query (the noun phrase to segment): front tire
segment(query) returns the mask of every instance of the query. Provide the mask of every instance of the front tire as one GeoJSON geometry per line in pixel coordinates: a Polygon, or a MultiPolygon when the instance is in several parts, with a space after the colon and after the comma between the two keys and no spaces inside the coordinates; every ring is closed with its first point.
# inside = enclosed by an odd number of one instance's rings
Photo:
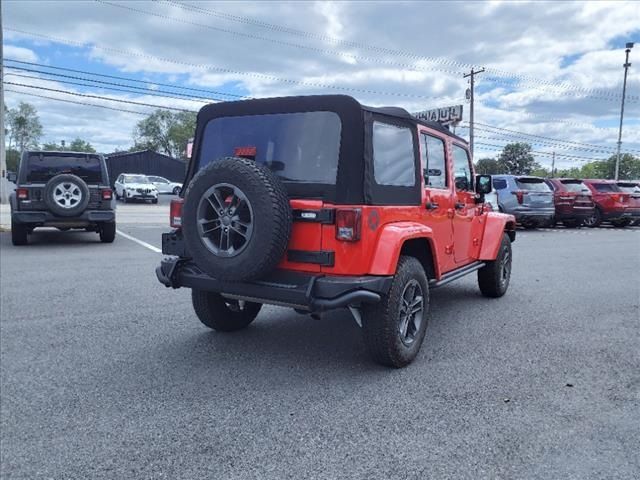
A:
{"type": "Polygon", "coordinates": [[[240,330],[246,328],[257,316],[262,306],[258,303],[237,301],[237,300],[226,299],[217,293],[192,289],[192,303],[196,314],[201,322],[206,326],[214,330],[221,332],[230,332],[240,330]]]}
{"type": "Polygon", "coordinates": [[[507,234],[503,234],[502,241],[496,259],[487,263],[484,267],[478,270],[478,285],[483,295],[487,297],[496,298],[503,296],[506,292],[509,286],[512,263],[512,255],[511,242],[507,234]]]}
{"type": "Polygon", "coordinates": [[[181,190],[181,188],[176,186],[177,187],[174,187],[173,191],[173,195],[179,195],[181,190]]]}
{"type": "Polygon", "coordinates": [[[12,244],[15,246],[22,246],[28,244],[28,239],[29,227],[23,224],[17,223],[12,219],[11,224],[11,230],[12,244]]]}
{"type": "Polygon", "coordinates": [[[363,311],[363,330],[365,345],[373,360],[382,365],[398,368],[406,366],[414,360],[418,353],[425,337],[428,322],[429,294],[427,277],[421,264],[415,257],[401,256],[399,260],[396,273],[389,291],[382,299],[379,304],[364,306],[363,311]]]}
{"type": "Polygon", "coordinates": [[[629,219],[623,219],[621,220],[615,220],[611,222],[614,227],[619,228],[623,228],[631,224],[631,220],[629,219]]]}

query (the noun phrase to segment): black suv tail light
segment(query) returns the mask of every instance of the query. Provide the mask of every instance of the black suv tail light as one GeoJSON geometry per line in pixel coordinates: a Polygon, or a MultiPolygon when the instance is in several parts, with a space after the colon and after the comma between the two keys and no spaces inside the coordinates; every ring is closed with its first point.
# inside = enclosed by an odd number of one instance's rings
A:
{"type": "Polygon", "coordinates": [[[346,241],[354,242],[360,240],[361,222],[361,209],[357,208],[358,209],[336,209],[336,239],[346,241]]]}
{"type": "Polygon", "coordinates": [[[25,188],[20,188],[16,189],[16,195],[19,200],[25,200],[29,198],[29,190],[25,188]]]}
{"type": "Polygon", "coordinates": [[[173,228],[182,228],[182,212],[184,200],[180,198],[181,199],[175,199],[171,201],[170,206],[170,226],[173,228]]]}
{"type": "Polygon", "coordinates": [[[112,198],[112,190],[110,189],[103,189],[102,192],[102,199],[105,200],[111,200],[112,198]]]}

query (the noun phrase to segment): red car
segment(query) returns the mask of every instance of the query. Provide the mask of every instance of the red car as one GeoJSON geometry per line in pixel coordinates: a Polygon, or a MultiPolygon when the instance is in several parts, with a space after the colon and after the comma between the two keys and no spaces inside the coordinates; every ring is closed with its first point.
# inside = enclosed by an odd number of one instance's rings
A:
{"type": "Polygon", "coordinates": [[[618,181],[617,186],[624,192],[630,194],[629,205],[628,209],[630,212],[633,219],[631,225],[640,225],[640,181],[618,181]]]}
{"type": "Polygon", "coordinates": [[[580,179],[561,178],[554,178],[544,180],[554,192],[555,214],[554,221],[561,221],[565,227],[572,228],[579,227],[588,219],[594,216],[595,206],[591,191],[580,179]]]}
{"type": "Polygon", "coordinates": [[[592,227],[597,227],[604,221],[608,221],[617,227],[624,227],[630,224],[633,220],[633,215],[634,210],[629,208],[631,194],[622,191],[614,180],[592,179],[590,180],[583,180],[583,183],[591,190],[596,207],[593,216],[589,218],[585,221],[585,225],[592,227]]]}
{"type": "Polygon", "coordinates": [[[366,107],[348,96],[321,95],[225,102],[206,106],[199,112],[194,147],[181,199],[171,202],[172,232],[163,234],[163,251],[167,256],[155,272],[165,286],[191,288],[194,311],[204,326],[225,332],[243,329],[255,319],[263,303],[284,306],[316,316],[327,310],[347,307],[362,330],[366,347],[377,362],[396,367],[404,366],[414,359],[426,334],[430,290],[476,271],[480,290],[487,297],[501,297],[508,288],[512,262],[511,242],[515,239],[515,217],[487,210],[483,196],[491,191],[491,176],[480,174],[474,182],[473,166],[466,142],[438,124],[417,119],[403,109],[366,107]]]}

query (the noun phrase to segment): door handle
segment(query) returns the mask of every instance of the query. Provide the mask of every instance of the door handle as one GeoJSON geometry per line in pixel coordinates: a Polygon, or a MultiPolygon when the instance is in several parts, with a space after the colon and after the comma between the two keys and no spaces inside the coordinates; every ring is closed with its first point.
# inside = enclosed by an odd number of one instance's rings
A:
{"type": "Polygon", "coordinates": [[[438,208],[439,208],[439,204],[435,202],[427,202],[425,206],[426,209],[429,210],[434,210],[438,208]]]}
{"type": "Polygon", "coordinates": [[[455,205],[455,209],[458,210],[462,209],[467,205],[464,203],[460,202],[456,202],[455,205]]]}

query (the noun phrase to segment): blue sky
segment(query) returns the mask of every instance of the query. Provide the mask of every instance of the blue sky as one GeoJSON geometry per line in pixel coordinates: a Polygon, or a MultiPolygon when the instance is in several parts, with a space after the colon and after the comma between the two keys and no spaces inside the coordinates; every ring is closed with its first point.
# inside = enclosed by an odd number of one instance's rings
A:
{"type": "MultiPolygon", "coordinates": [[[[44,142],[83,137],[104,151],[128,147],[133,141],[132,132],[136,122],[154,108],[123,103],[118,100],[197,110],[204,102],[158,96],[158,89],[214,98],[214,94],[158,87],[155,82],[254,97],[327,93],[349,93],[365,104],[402,106],[412,111],[462,103],[467,83],[461,76],[472,65],[486,67],[487,71],[476,78],[476,121],[494,127],[484,144],[501,144],[519,139],[501,134],[500,128],[529,134],[550,137],[564,152],[588,159],[599,153],[576,150],[576,142],[598,147],[608,153],[616,145],[625,42],[640,41],[640,2],[527,3],[487,2],[372,3],[356,2],[208,2],[182,1],[177,2],[50,2],[4,1],[5,57],[96,73],[80,76],[156,90],[129,92],[109,91],[105,85],[79,86],[61,82],[78,80],[8,69],[5,74],[29,75],[29,79],[8,75],[4,81],[111,98],[106,100],[9,85],[6,99],[10,107],[26,100],[37,107],[45,130],[44,142]],[[52,98],[70,100],[128,110],[121,112],[57,101],[52,98]],[[16,33],[14,29],[59,38],[72,45],[16,33]],[[142,84],[97,76],[113,75],[146,82],[142,84]],[[35,93],[53,98],[32,97],[35,93]]],[[[634,127],[640,123],[640,44],[632,53],[624,136],[625,148],[640,152],[640,132],[634,127]]],[[[475,157],[495,154],[499,149],[480,146],[475,157]]],[[[533,148],[546,154],[554,147],[548,141],[533,148]]],[[[7,62],[11,66],[47,70],[43,68],[7,62]]],[[[548,164],[548,156],[540,155],[539,162],[548,164]]],[[[565,166],[579,161],[566,159],[565,166]]],[[[74,73],[50,70],[67,75],[74,73]]]]}

